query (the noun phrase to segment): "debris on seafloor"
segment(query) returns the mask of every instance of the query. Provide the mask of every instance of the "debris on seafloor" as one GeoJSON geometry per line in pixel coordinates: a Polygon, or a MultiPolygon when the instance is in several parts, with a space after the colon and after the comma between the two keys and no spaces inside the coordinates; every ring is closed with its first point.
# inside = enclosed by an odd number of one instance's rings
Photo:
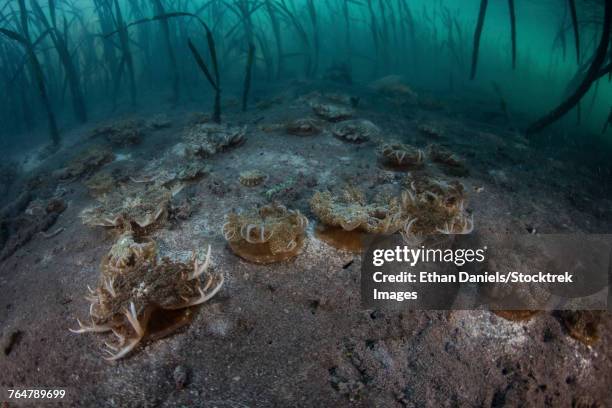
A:
{"type": "Polygon", "coordinates": [[[316,192],[310,202],[311,210],[319,220],[321,225],[317,225],[316,231],[317,237],[339,249],[355,252],[359,252],[363,250],[364,241],[368,234],[389,234],[394,233],[401,229],[403,225],[400,201],[396,198],[383,194],[379,194],[371,200],[367,199],[364,193],[355,187],[349,185],[338,194],[334,195],[329,192],[316,192]]]}
{"type": "Polygon", "coordinates": [[[58,170],[54,173],[59,179],[66,180],[75,179],[87,174],[91,174],[105,164],[114,160],[115,156],[109,147],[96,145],[83,150],[77,154],[74,158],[70,160],[66,166],[58,170]]]}
{"type": "Polygon", "coordinates": [[[410,145],[398,142],[399,141],[389,141],[391,142],[382,143],[378,150],[379,161],[385,166],[391,169],[404,171],[418,169],[424,166],[425,155],[423,151],[410,145]]]}
{"type": "Polygon", "coordinates": [[[204,123],[192,126],[187,132],[185,138],[186,150],[189,155],[205,158],[232,147],[237,146],[244,142],[246,137],[246,126],[242,127],[233,127],[225,125],[204,123]]]}
{"type": "Polygon", "coordinates": [[[347,120],[336,124],[332,127],[331,131],[334,136],[351,143],[361,143],[378,138],[381,132],[380,128],[370,121],[363,119],[356,119],[354,120],[347,120]]]}
{"type": "Polygon", "coordinates": [[[95,290],[88,287],[89,293],[86,299],[90,302],[89,313],[90,322],[86,325],[77,319],[79,328],[70,330],[75,333],[112,333],[116,338],[114,343],[105,342],[109,356],[104,359],[112,361],[123,358],[133,351],[143,340],[153,340],[165,337],[191,322],[194,312],[193,307],[205,303],[217,294],[224,282],[224,275],[214,275],[212,271],[210,245],[204,263],[199,263],[194,252],[190,263],[173,261],[168,258],[159,259],[155,243],[151,240],[139,241],[130,233],[124,233],[118,239],[102,262],[100,278],[95,290]]]}
{"type": "Polygon", "coordinates": [[[260,264],[267,264],[289,260],[300,254],[304,246],[305,232],[309,222],[298,210],[290,210],[280,204],[270,204],[243,214],[238,214],[234,212],[228,214],[226,222],[223,226],[222,232],[231,249],[235,254],[248,261],[260,264]]]}
{"type": "Polygon", "coordinates": [[[249,171],[244,171],[240,173],[239,178],[239,182],[243,185],[249,187],[253,187],[262,184],[267,179],[267,175],[259,170],[247,170],[249,171]]]}
{"type": "Polygon", "coordinates": [[[145,125],[144,121],[135,119],[124,119],[101,125],[95,128],[91,133],[90,138],[96,138],[101,137],[114,146],[121,147],[126,147],[140,144],[144,135],[143,129],[145,125]]]}
{"type": "Polygon", "coordinates": [[[164,187],[156,185],[146,185],[139,182],[127,185],[123,185],[117,190],[98,199],[100,204],[82,211],[81,216],[84,224],[91,226],[99,226],[116,228],[122,231],[133,231],[138,235],[143,235],[154,229],[161,226],[166,222],[172,196],[172,192],[164,187]]]}
{"type": "Polygon", "coordinates": [[[53,197],[46,200],[38,199],[28,202],[26,210],[11,217],[0,219],[0,261],[5,259],[14,253],[20,248],[30,241],[37,233],[47,231],[54,225],[60,215],[66,208],[66,203],[60,198],[53,197]]]}

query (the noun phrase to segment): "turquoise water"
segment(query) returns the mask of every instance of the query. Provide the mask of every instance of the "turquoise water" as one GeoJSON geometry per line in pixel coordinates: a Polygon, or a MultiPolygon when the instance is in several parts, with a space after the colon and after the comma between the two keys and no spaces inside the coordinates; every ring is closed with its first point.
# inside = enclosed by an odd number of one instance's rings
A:
{"type": "MultiPolygon", "coordinates": [[[[253,44],[252,88],[261,90],[276,81],[325,78],[331,66],[345,66],[355,83],[366,83],[388,74],[402,75],[413,89],[442,93],[460,98],[483,98],[497,104],[502,99],[520,130],[556,106],[575,89],[581,78],[578,72],[588,66],[598,42],[603,24],[603,1],[576,1],[581,54],[577,60],[569,2],[516,0],[516,66],[512,68],[510,9],[507,1],[489,1],[484,21],[475,80],[469,79],[480,0],[345,0],[187,1],[92,0],[24,2],[24,10],[20,9],[20,1],[5,1],[0,16],[0,26],[5,30],[0,38],[0,65],[4,91],[0,96],[1,137],[4,147],[39,142],[34,130],[44,128],[48,118],[40,93],[42,83],[59,129],[71,128],[84,119],[84,113],[117,107],[130,102],[148,105],[168,97],[179,102],[200,98],[210,103],[212,88],[198,67],[187,44],[190,38],[211,70],[212,66],[203,28],[195,17],[167,13],[187,13],[195,15],[210,27],[217,51],[220,78],[225,96],[232,92],[240,96],[248,58],[249,42],[253,44]],[[36,57],[43,78],[39,81],[31,60],[32,55],[36,57]],[[162,96],[144,97],[152,91],[167,93],[162,96]],[[81,94],[81,102],[74,102],[74,92],[81,94]],[[147,18],[166,15],[154,21],[142,22],[147,18]],[[76,112],[75,103],[82,104],[81,113],[76,112]],[[69,58],[62,57],[62,46],[69,54],[69,58]],[[140,22],[124,30],[125,24],[140,22]]],[[[605,78],[596,82],[582,99],[580,117],[574,108],[555,128],[576,138],[591,138],[608,144],[612,130],[602,134],[602,129],[610,111],[611,83],[605,78]]]]}

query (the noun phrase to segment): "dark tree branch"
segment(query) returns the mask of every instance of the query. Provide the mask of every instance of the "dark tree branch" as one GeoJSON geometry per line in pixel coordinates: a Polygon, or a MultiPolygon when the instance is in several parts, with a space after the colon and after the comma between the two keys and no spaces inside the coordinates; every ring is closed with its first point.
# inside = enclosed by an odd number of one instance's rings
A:
{"type": "Polygon", "coordinates": [[[580,42],[578,22],[576,9],[575,0],[569,0],[569,5],[573,28],[574,34],[576,53],[577,63],[580,64],[580,42]]]}
{"type": "Polygon", "coordinates": [[[508,0],[511,28],[511,32],[512,54],[512,68],[515,69],[516,67],[516,23],[515,4],[514,0],[508,0]]]}
{"type": "Polygon", "coordinates": [[[600,70],[605,61],[610,41],[610,35],[612,23],[612,0],[605,0],[605,8],[603,26],[603,30],[599,44],[592,62],[584,78],[573,94],[564,101],[556,108],[544,116],[533,123],[527,128],[526,133],[529,135],[536,133],[553,123],[562,117],[579,103],[583,96],[587,93],[591,86],[600,76],[600,70]]]}
{"type": "Polygon", "coordinates": [[[472,80],[475,78],[478,61],[479,49],[480,44],[480,40],[483,28],[486,12],[488,5],[488,0],[481,0],[479,13],[476,28],[474,35],[474,41],[472,57],[472,62],[470,78],[472,80]]]}

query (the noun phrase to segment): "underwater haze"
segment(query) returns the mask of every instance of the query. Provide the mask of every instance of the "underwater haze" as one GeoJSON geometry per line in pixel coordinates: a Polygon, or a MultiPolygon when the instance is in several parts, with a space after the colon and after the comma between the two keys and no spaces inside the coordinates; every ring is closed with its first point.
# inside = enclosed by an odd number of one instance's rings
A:
{"type": "MultiPolygon", "coordinates": [[[[167,95],[178,102],[203,98],[214,91],[195,63],[188,39],[200,50],[206,63],[211,64],[203,22],[210,27],[225,96],[240,95],[251,43],[253,47],[252,92],[264,92],[271,83],[295,79],[327,78],[341,67],[355,83],[365,83],[389,74],[401,75],[410,87],[468,99],[477,97],[504,106],[519,131],[554,108],[577,88],[596,50],[603,25],[603,1],[531,1],[527,0],[482,2],[487,5],[480,30],[476,29],[481,4],[480,0],[432,1],[413,0],[255,1],[47,1],[3,1],[0,17],[3,29],[1,40],[3,93],[0,108],[2,146],[30,145],[39,140],[31,133],[45,124],[52,114],[61,130],[86,120],[88,113],[118,108],[127,103],[146,105],[167,95]],[[477,32],[481,33],[478,47],[474,44],[477,32]],[[157,91],[155,98],[145,96],[157,91]],[[575,27],[571,4],[575,10],[575,27]],[[476,49],[479,57],[472,61],[476,49]]],[[[611,83],[606,78],[593,82],[579,105],[563,116],[558,133],[573,132],[569,139],[597,138],[608,144],[611,131],[601,132],[610,112],[611,83]]]]}

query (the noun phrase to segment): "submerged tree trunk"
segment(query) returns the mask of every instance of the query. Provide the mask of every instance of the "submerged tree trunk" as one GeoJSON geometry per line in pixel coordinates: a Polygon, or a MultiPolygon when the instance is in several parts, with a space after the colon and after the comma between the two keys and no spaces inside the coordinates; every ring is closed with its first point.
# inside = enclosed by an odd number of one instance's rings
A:
{"type": "Polygon", "coordinates": [[[412,48],[413,65],[416,67],[419,61],[418,55],[419,49],[419,45],[417,41],[416,34],[416,26],[413,14],[406,0],[403,0],[402,3],[405,13],[407,19],[408,29],[409,29],[412,48]]]}
{"type": "Polygon", "coordinates": [[[352,46],[351,45],[350,20],[350,16],[348,0],[344,0],[342,6],[343,13],[345,25],[345,41],[346,61],[349,66],[351,65],[351,54],[352,54],[351,50],[352,46]]]}
{"type": "Polygon", "coordinates": [[[508,0],[511,28],[511,36],[512,58],[512,69],[514,70],[516,67],[516,23],[515,4],[514,0],[508,0]]]}
{"type": "Polygon", "coordinates": [[[605,0],[605,6],[603,26],[603,30],[600,41],[593,59],[589,68],[583,80],[571,96],[570,96],[557,107],[547,114],[533,123],[527,128],[526,133],[531,134],[538,132],[558,120],[566,114],[579,103],[583,96],[587,93],[594,81],[601,77],[602,66],[606,58],[610,42],[610,37],[612,22],[612,0],[605,0]]]}
{"type": "MultiPolygon", "coordinates": [[[[178,101],[180,94],[179,76],[177,62],[171,40],[170,34],[169,23],[167,19],[159,19],[165,47],[169,58],[172,79],[173,101],[178,101]]],[[[165,10],[160,0],[153,0],[155,11],[157,15],[165,15],[165,10]]]]}
{"type": "MultiPolygon", "coordinates": [[[[116,83],[118,82],[117,77],[119,61],[118,61],[114,46],[112,42],[109,38],[103,37],[103,60],[107,62],[108,66],[106,78],[106,85],[103,89],[107,90],[114,89],[116,83]]],[[[110,32],[114,29],[114,25],[112,22],[112,9],[110,4],[101,0],[94,0],[95,7],[102,33],[110,32]]],[[[114,92],[112,95],[112,103],[114,106],[116,102],[114,92]]]]}
{"type": "Polygon", "coordinates": [[[313,43],[314,59],[311,71],[308,76],[313,76],[317,74],[319,64],[320,52],[320,43],[318,26],[317,19],[316,9],[314,4],[314,0],[307,0],[307,6],[310,18],[312,28],[313,36],[313,43]]]}
{"type": "Polygon", "coordinates": [[[205,29],[206,33],[209,52],[213,68],[213,73],[211,73],[208,67],[197,49],[190,39],[188,39],[188,45],[197,64],[215,91],[214,107],[213,118],[212,118],[215,123],[221,123],[221,91],[219,70],[215,42],[211,31],[205,23],[201,21],[205,29]]]}
{"type": "Polygon", "coordinates": [[[288,7],[285,0],[279,0],[276,5],[285,15],[289,19],[293,26],[304,47],[304,53],[305,61],[304,72],[306,76],[309,76],[312,71],[312,49],[306,30],[302,24],[300,18],[293,13],[288,7]]]}
{"type": "Polygon", "coordinates": [[[266,77],[268,81],[271,81],[275,76],[274,72],[275,68],[274,60],[273,56],[271,52],[268,48],[268,44],[266,40],[264,32],[259,32],[261,33],[256,33],[255,37],[259,45],[260,50],[265,63],[266,69],[266,77]]]}
{"type": "Polygon", "coordinates": [[[46,112],[50,136],[53,145],[58,147],[61,142],[55,116],[47,92],[44,80],[44,76],[42,69],[33,49],[29,48],[27,52],[30,63],[37,85],[40,94],[41,100],[46,112]]]}
{"type": "Polygon", "coordinates": [[[246,111],[247,107],[248,99],[251,83],[252,69],[255,53],[255,47],[253,43],[249,44],[247,62],[246,67],[246,71],[244,85],[242,100],[242,112],[246,111]]]}
{"type": "Polygon", "coordinates": [[[115,8],[115,15],[122,54],[123,61],[128,72],[129,80],[131,101],[132,105],[136,105],[136,84],[134,66],[132,54],[130,49],[128,28],[125,24],[121,11],[118,0],[114,0],[115,8]]]}
{"type": "Polygon", "coordinates": [[[271,23],[276,45],[278,59],[277,63],[276,80],[280,79],[282,74],[283,68],[283,61],[284,59],[282,43],[282,35],[280,29],[280,25],[273,6],[272,5],[271,0],[266,0],[266,7],[271,23]]]}
{"type": "Polygon", "coordinates": [[[476,28],[474,35],[473,51],[472,56],[472,62],[470,78],[472,80],[475,78],[478,61],[480,42],[482,32],[485,18],[486,12],[488,5],[488,0],[481,0],[479,13],[476,28]]]}
{"type": "Polygon", "coordinates": [[[575,44],[577,63],[580,64],[580,40],[578,22],[576,9],[575,0],[569,0],[569,4],[570,12],[574,34],[575,44]]]}
{"type": "Polygon", "coordinates": [[[88,121],[88,115],[85,100],[77,71],[68,54],[61,58],[65,65],[66,75],[72,98],[72,104],[74,113],[79,122],[84,123],[88,121]]]}
{"type": "Polygon", "coordinates": [[[373,76],[376,76],[378,73],[378,62],[380,55],[380,46],[378,28],[376,17],[373,9],[372,0],[368,0],[367,4],[370,17],[370,29],[372,36],[373,41],[376,54],[375,64],[373,68],[373,76]]]}
{"type": "MultiPolygon", "coordinates": [[[[57,27],[57,23],[55,17],[55,9],[51,9],[52,16],[51,21],[49,21],[36,1],[34,0],[31,3],[34,11],[45,28],[49,31],[51,39],[58,54],[61,63],[64,68],[67,82],[71,93],[73,110],[75,115],[79,122],[83,123],[87,121],[87,111],[77,69],[68,49],[67,43],[67,39],[57,27]]],[[[63,23],[65,29],[68,24],[64,16],[63,23]]],[[[54,7],[54,3],[50,1],[51,7],[54,7]]]]}
{"type": "Polygon", "coordinates": [[[8,37],[20,42],[25,49],[32,76],[36,82],[41,102],[45,110],[47,117],[49,132],[53,147],[58,147],[61,141],[54,113],[49,99],[44,76],[40,63],[36,55],[29,31],[28,20],[28,16],[24,0],[18,0],[20,12],[20,22],[22,35],[2,28],[1,32],[8,37]]]}

